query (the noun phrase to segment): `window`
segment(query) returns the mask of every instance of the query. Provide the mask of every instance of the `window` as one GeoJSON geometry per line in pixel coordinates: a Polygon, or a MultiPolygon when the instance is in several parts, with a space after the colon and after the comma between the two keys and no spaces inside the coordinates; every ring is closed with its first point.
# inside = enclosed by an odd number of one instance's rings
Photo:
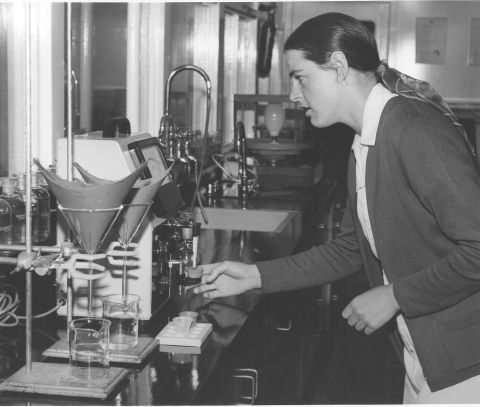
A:
{"type": "Polygon", "coordinates": [[[7,25],[9,9],[9,4],[1,3],[0,6],[0,177],[8,176],[8,69],[7,46],[7,25]]]}

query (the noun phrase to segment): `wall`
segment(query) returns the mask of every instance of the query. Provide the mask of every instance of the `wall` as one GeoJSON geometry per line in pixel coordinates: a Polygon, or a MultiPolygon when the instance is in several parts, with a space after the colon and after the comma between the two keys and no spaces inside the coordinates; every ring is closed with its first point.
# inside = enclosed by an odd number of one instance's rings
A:
{"type": "Polygon", "coordinates": [[[113,117],[126,115],[126,91],[127,13],[128,7],[127,3],[98,3],[93,5],[92,14],[93,18],[93,49],[92,72],[93,99],[92,120],[91,127],[87,131],[103,129],[105,121],[113,117]]]}
{"type": "Polygon", "coordinates": [[[375,24],[375,35],[378,45],[381,58],[386,58],[388,54],[389,38],[389,24],[390,2],[380,1],[317,1],[315,2],[294,2],[284,3],[284,15],[285,39],[297,27],[304,21],[317,15],[329,12],[341,12],[352,16],[361,20],[373,21],[375,24]]]}
{"type": "MultiPolygon", "coordinates": [[[[174,2],[166,4],[165,35],[165,71],[167,76],[175,67],[186,64],[192,64],[200,67],[205,70],[211,81],[212,89],[211,108],[209,122],[209,128],[211,132],[216,132],[217,116],[217,102],[216,93],[218,88],[219,40],[220,6],[216,3],[207,3],[174,2]]],[[[180,72],[171,83],[171,95],[170,114],[174,116],[177,127],[182,129],[199,130],[203,135],[207,108],[205,84],[202,78],[197,72],[180,72]]]]}
{"type": "Polygon", "coordinates": [[[0,11],[0,177],[8,176],[8,62],[7,58],[8,46],[7,38],[8,33],[7,26],[7,14],[5,10],[8,5],[2,3],[0,6],[1,13],[0,11]]]}
{"type": "Polygon", "coordinates": [[[333,1],[321,2],[290,2],[286,13],[285,26],[287,35],[303,21],[318,14],[334,11],[346,13],[363,20],[373,20],[376,25],[376,36],[379,47],[380,57],[388,59],[390,65],[412,76],[428,80],[445,97],[456,101],[475,102],[480,102],[480,67],[467,66],[468,52],[470,44],[470,23],[472,17],[480,17],[480,1],[398,1],[386,2],[382,1],[352,2],[333,1]],[[417,17],[444,17],[448,18],[447,27],[447,38],[445,64],[437,65],[415,63],[415,26],[417,17]]]}
{"type": "Polygon", "coordinates": [[[127,21],[127,4],[114,4],[100,3],[93,6],[93,19],[94,33],[93,44],[94,48],[93,61],[93,82],[94,86],[102,89],[125,89],[126,85],[126,81],[127,21]]]}
{"type": "Polygon", "coordinates": [[[390,43],[389,61],[392,66],[410,75],[428,80],[446,98],[480,102],[480,66],[467,66],[470,39],[471,17],[480,17],[480,1],[405,1],[391,3],[390,43]],[[447,17],[447,39],[445,61],[443,65],[423,64],[415,63],[415,26],[417,17],[447,17]]]}

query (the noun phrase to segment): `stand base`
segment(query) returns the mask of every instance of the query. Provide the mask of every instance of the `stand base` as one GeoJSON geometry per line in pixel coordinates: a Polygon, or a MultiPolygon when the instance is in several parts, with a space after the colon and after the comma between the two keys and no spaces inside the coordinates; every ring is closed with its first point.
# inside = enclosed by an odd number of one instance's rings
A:
{"type": "MultiPolygon", "coordinates": [[[[141,364],[153,350],[158,347],[158,343],[154,338],[139,336],[137,345],[133,348],[122,350],[110,350],[110,363],[141,364]]],[[[69,358],[69,344],[67,338],[58,341],[42,353],[42,356],[46,357],[61,358],[69,358]]]]}
{"type": "Polygon", "coordinates": [[[120,382],[125,378],[128,372],[126,369],[115,367],[110,367],[108,376],[99,379],[91,380],[84,380],[72,377],[70,374],[70,366],[67,364],[33,362],[31,373],[26,373],[26,367],[23,367],[0,384],[0,391],[43,394],[101,399],[106,399],[120,382]]]}

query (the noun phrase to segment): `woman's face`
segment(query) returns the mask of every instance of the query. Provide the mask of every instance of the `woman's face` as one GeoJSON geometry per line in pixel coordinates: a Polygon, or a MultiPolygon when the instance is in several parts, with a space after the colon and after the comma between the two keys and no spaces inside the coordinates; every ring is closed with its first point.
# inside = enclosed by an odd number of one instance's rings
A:
{"type": "Polygon", "coordinates": [[[319,128],[326,127],[341,121],[340,118],[340,103],[337,82],[337,70],[320,67],[313,62],[305,58],[302,51],[294,50],[287,50],[285,55],[290,78],[290,85],[291,87],[289,96],[292,101],[300,103],[302,107],[306,108],[306,116],[310,118],[312,125],[319,128]]]}

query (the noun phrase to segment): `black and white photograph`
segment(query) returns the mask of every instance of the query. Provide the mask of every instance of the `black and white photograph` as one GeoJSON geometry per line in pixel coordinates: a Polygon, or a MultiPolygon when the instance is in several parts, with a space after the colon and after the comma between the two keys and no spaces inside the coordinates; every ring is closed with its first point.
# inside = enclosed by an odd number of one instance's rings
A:
{"type": "Polygon", "coordinates": [[[479,0],[307,1],[266,2],[0,0],[0,405],[84,406],[369,405],[431,404],[480,405],[480,4],[479,0]]]}

